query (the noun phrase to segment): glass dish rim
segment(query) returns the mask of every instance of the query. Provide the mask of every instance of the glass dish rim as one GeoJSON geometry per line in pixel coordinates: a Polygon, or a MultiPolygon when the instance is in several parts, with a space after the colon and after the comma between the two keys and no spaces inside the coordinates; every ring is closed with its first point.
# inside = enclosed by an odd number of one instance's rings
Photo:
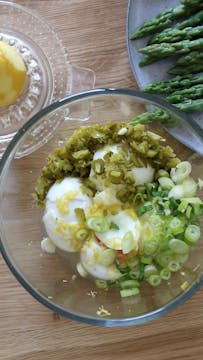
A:
{"type": "MultiPolygon", "coordinates": [[[[182,304],[194,294],[203,284],[203,274],[200,278],[199,281],[195,282],[190,288],[164,306],[161,307],[146,314],[142,314],[134,317],[121,319],[100,319],[93,317],[78,314],[70,312],[56,305],[50,300],[38,293],[21,274],[12,263],[0,238],[0,251],[6,263],[10,270],[19,282],[34,298],[47,307],[58,314],[69,318],[75,320],[93,325],[111,327],[126,326],[142,324],[166,314],[177,307],[182,304]]],[[[92,96],[105,95],[127,95],[144,100],[153,102],[175,113],[178,117],[183,117],[187,122],[189,118],[184,113],[168,103],[158,96],[154,95],[150,95],[140,91],[135,90],[111,88],[101,88],[97,89],[85,91],[72,95],[60,99],[41,110],[36,114],[21,127],[9,144],[0,162],[0,177],[1,177],[7,161],[18,142],[25,133],[29,130],[31,126],[39,121],[41,117],[58,108],[69,103],[92,96]]]]}

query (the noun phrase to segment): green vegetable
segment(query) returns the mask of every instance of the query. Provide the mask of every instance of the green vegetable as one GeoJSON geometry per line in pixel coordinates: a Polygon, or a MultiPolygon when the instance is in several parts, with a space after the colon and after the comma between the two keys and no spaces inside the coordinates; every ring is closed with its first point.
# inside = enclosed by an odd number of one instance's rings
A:
{"type": "Polygon", "coordinates": [[[163,31],[156,34],[151,38],[149,42],[151,44],[158,43],[162,42],[159,40],[165,37],[169,37],[171,32],[171,30],[176,29],[184,29],[188,27],[193,27],[197,25],[202,24],[203,18],[203,10],[200,11],[192,15],[185,20],[181,22],[176,23],[173,27],[165,29],[163,31]]]}
{"type": "Polygon", "coordinates": [[[122,239],[121,245],[123,254],[126,254],[133,250],[136,247],[137,243],[134,238],[133,233],[130,231],[128,231],[124,236],[122,239]]]}
{"type": "Polygon", "coordinates": [[[120,282],[121,289],[126,289],[139,288],[140,284],[137,280],[125,280],[120,282]]]}
{"type": "Polygon", "coordinates": [[[161,276],[156,274],[154,275],[150,275],[146,280],[151,286],[155,287],[159,285],[160,285],[161,281],[161,276]]]}
{"type": "Polygon", "coordinates": [[[203,71],[202,73],[194,74],[187,74],[183,76],[177,76],[168,80],[161,81],[157,82],[154,82],[143,88],[143,91],[151,93],[157,93],[168,94],[173,93],[173,91],[189,88],[194,85],[201,84],[203,84],[203,71]]]}
{"type": "Polygon", "coordinates": [[[96,232],[103,233],[107,232],[109,230],[109,226],[108,222],[104,217],[94,216],[87,219],[87,226],[91,229],[96,232]]]}
{"type": "Polygon", "coordinates": [[[119,230],[119,227],[116,223],[112,222],[111,221],[110,226],[109,228],[113,230],[119,230]]]}
{"type": "Polygon", "coordinates": [[[139,294],[140,292],[139,288],[134,288],[132,289],[124,289],[120,291],[120,294],[122,298],[131,296],[139,294]]]}
{"type": "Polygon", "coordinates": [[[79,229],[76,233],[76,236],[77,240],[83,241],[87,240],[88,236],[89,238],[89,233],[87,229],[83,228],[79,229]]]}
{"type": "Polygon", "coordinates": [[[168,269],[172,272],[177,272],[180,268],[181,267],[178,261],[174,260],[171,260],[168,264],[168,269]]]}
{"type": "Polygon", "coordinates": [[[183,89],[176,91],[167,97],[166,96],[166,100],[173,104],[180,103],[189,100],[201,99],[203,96],[203,86],[201,83],[200,85],[196,85],[190,88],[184,89],[183,89]]]}
{"type": "Polygon", "coordinates": [[[169,43],[153,44],[140,49],[139,48],[139,52],[144,54],[149,56],[145,58],[140,62],[140,66],[143,66],[167,57],[170,56],[177,54],[182,54],[187,53],[194,49],[199,49],[199,50],[203,49],[203,38],[199,38],[191,41],[189,40],[184,40],[174,43],[171,44],[169,43]]]}
{"type": "Polygon", "coordinates": [[[185,231],[185,238],[187,242],[188,240],[188,243],[192,245],[196,243],[199,240],[200,236],[200,227],[196,225],[188,225],[188,226],[185,231]]]}
{"type": "Polygon", "coordinates": [[[181,103],[176,104],[174,105],[183,111],[188,112],[202,111],[203,109],[203,99],[197,99],[195,100],[187,100],[181,103]]]}
{"type": "Polygon", "coordinates": [[[171,273],[169,269],[168,268],[164,268],[160,271],[160,275],[161,279],[165,280],[169,280],[171,276],[171,273]]]}
{"type": "Polygon", "coordinates": [[[130,124],[134,126],[138,124],[146,124],[154,122],[158,122],[162,123],[166,125],[174,125],[177,123],[177,119],[172,114],[161,108],[155,107],[154,107],[152,111],[145,112],[137,116],[130,121],[130,124]]]}
{"type": "Polygon", "coordinates": [[[161,33],[157,35],[156,36],[156,42],[154,42],[154,37],[151,41],[150,40],[148,44],[163,43],[163,42],[168,43],[174,43],[183,40],[190,40],[194,38],[199,37],[203,34],[203,27],[201,24],[200,26],[194,27],[187,27],[183,29],[178,29],[175,27],[171,28],[167,33],[161,33]]]}
{"type": "Polygon", "coordinates": [[[189,251],[189,247],[184,241],[174,238],[169,241],[169,247],[174,253],[179,254],[187,254],[189,251]]]}
{"type": "Polygon", "coordinates": [[[185,8],[184,6],[180,5],[174,8],[169,8],[165,10],[154,18],[151,19],[147,21],[132,34],[131,39],[132,40],[133,40],[144,37],[145,36],[150,35],[165,27],[171,23],[171,22],[184,16],[186,16],[192,13],[194,9],[185,8]]]}
{"type": "Polygon", "coordinates": [[[169,178],[167,177],[162,177],[158,179],[159,182],[161,187],[164,189],[170,190],[174,185],[173,181],[169,178]]]}
{"type": "Polygon", "coordinates": [[[146,265],[144,268],[144,277],[147,278],[151,275],[153,275],[158,274],[158,270],[156,266],[152,264],[150,265],[146,265]]]}
{"type": "Polygon", "coordinates": [[[177,235],[183,232],[184,230],[184,225],[183,221],[181,221],[178,217],[174,217],[170,222],[169,224],[169,228],[171,231],[173,235],[177,235]]]}
{"type": "Polygon", "coordinates": [[[183,56],[180,57],[176,62],[176,66],[178,65],[182,66],[186,66],[194,64],[197,64],[203,60],[203,52],[196,51],[192,51],[187,54],[183,56]]]}
{"type": "Polygon", "coordinates": [[[178,65],[176,65],[169,70],[168,73],[172,75],[176,75],[185,76],[188,74],[191,76],[192,76],[197,73],[201,72],[203,69],[203,63],[201,62],[199,63],[189,64],[184,66],[178,65]]]}
{"type": "Polygon", "coordinates": [[[106,249],[100,253],[98,258],[98,262],[99,264],[104,266],[108,266],[113,264],[116,258],[116,252],[112,249],[106,249]]]}
{"type": "MultiPolygon", "coordinates": [[[[177,184],[181,183],[190,175],[192,168],[191,163],[187,161],[183,161],[176,165],[176,167],[171,169],[170,175],[172,180],[177,184]]],[[[194,183],[194,180],[193,181],[194,183]]]]}
{"type": "Polygon", "coordinates": [[[95,282],[96,286],[101,289],[105,289],[109,286],[108,285],[107,281],[100,279],[96,279],[95,282]]]}

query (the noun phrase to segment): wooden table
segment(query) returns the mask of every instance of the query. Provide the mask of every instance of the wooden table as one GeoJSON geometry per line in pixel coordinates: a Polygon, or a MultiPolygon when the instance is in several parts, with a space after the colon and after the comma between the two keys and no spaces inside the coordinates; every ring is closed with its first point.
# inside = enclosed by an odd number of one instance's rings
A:
{"type": "MultiPolygon", "coordinates": [[[[103,328],[82,324],[56,315],[32,298],[16,280],[6,266],[2,258],[0,260],[0,360],[40,360],[103,359],[175,360],[199,360],[203,358],[203,293],[200,289],[192,298],[176,310],[165,316],[144,325],[122,328],[103,328]]],[[[137,88],[129,65],[125,37],[125,27],[127,7],[127,0],[35,0],[15,1],[37,11],[57,30],[69,52],[73,64],[93,68],[97,77],[96,86],[137,88]]]]}

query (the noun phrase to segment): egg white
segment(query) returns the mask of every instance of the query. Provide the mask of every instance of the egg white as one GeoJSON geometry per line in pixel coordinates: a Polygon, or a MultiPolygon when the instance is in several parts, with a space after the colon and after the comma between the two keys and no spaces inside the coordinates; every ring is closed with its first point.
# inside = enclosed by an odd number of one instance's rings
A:
{"type": "Polygon", "coordinates": [[[81,250],[81,262],[83,266],[89,274],[96,278],[104,280],[115,280],[117,279],[122,275],[114,264],[108,266],[100,265],[98,262],[99,254],[100,254],[106,249],[103,245],[98,243],[94,237],[92,237],[92,238],[87,241],[86,241],[81,250]]]}
{"type": "Polygon", "coordinates": [[[46,203],[45,210],[43,218],[44,225],[48,236],[57,247],[65,251],[74,252],[79,250],[80,244],[72,234],[72,230],[79,225],[77,215],[76,217],[75,210],[77,208],[82,208],[84,211],[86,213],[91,205],[92,199],[82,192],[82,184],[80,180],[76,178],[70,177],[65,179],[59,183],[55,183],[48,192],[46,199],[46,203]]]}
{"type": "Polygon", "coordinates": [[[96,233],[96,235],[102,243],[103,243],[109,248],[117,250],[122,250],[122,241],[124,236],[129,232],[131,232],[133,236],[133,238],[135,245],[135,250],[139,249],[138,248],[138,243],[140,235],[141,229],[141,227],[140,222],[135,213],[133,209],[127,209],[129,210],[124,210],[120,211],[115,215],[111,215],[107,216],[107,219],[110,225],[111,222],[118,226],[118,229],[109,229],[107,232],[103,233],[96,233]]]}

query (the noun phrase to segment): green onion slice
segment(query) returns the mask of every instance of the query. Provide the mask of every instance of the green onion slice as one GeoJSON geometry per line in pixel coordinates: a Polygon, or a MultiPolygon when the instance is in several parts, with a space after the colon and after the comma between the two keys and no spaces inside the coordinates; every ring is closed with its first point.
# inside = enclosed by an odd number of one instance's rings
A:
{"type": "Polygon", "coordinates": [[[139,288],[135,288],[131,289],[124,289],[120,291],[120,294],[122,298],[131,296],[136,295],[138,295],[140,292],[139,288]]]}
{"type": "Polygon", "coordinates": [[[189,251],[189,247],[184,241],[174,238],[169,241],[169,247],[174,253],[179,254],[187,254],[189,251]]]}
{"type": "Polygon", "coordinates": [[[137,243],[134,238],[133,233],[130,231],[126,233],[122,239],[121,244],[121,246],[123,254],[127,254],[128,253],[134,249],[136,248],[137,244],[137,243]]]}
{"type": "Polygon", "coordinates": [[[155,275],[150,275],[146,280],[150,285],[155,287],[159,285],[160,285],[161,281],[161,279],[160,275],[154,274],[155,275]]]}
{"type": "Polygon", "coordinates": [[[182,183],[184,179],[188,177],[191,172],[192,168],[190,162],[186,161],[182,162],[180,162],[180,163],[176,165],[176,167],[171,169],[170,175],[172,180],[176,183],[182,183]]]}
{"type": "Polygon", "coordinates": [[[94,216],[87,219],[87,226],[94,231],[100,233],[104,233],[108,231],[109,229],[109,225],[108,221],[104,217],[94,216]]]}
{"type": "Polygon", "coordinates": [[[106,249],[100,253],[98,259],[98,263],[101,265],[105,266],[109,266],[113,264],[115,260],[116,256],[116,252],[112,249],[106,249]]]}
{"type": "Polygon", "coordinates": [[[185,238],[188,243],[192,245],[196,243],[199,239],[201,234],[200,233],[200,227],[196,225],[188,225],[188,226],[185,231],[184,236],[185,234],[185,238]]]}

